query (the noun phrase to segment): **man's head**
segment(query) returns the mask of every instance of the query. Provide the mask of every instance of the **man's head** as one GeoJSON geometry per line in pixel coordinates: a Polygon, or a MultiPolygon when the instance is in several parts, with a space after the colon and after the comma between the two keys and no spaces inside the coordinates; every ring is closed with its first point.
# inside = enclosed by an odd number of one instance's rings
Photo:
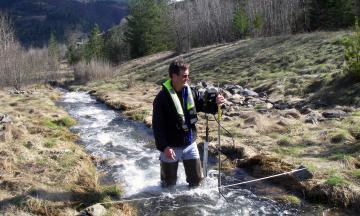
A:
{"type": "Polygon", "coordinates": [[[170,64],[169,69],[169,76],[172,82],[172,84],[175,90],[177,91],[181,90],[188,81],[189,79],[189,64],[186,64],[182,58],[180,58],[175,60],[170,64]]]}

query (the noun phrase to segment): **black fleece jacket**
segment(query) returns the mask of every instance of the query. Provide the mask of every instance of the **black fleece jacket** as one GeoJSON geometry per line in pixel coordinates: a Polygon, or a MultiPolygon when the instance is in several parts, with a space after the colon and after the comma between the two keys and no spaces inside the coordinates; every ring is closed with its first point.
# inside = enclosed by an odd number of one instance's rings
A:
{"type": "MultiPolygon", "coordinates": [[[[152,124],[155,140],[156,146],[159,151],[163,151],[167,147],[185,147],[189,144],[186,141],[186,135],[184,131],[178,126],[178,115],[174,104],[168,91],[164,88],[158,93],[153,102],[153,107],[152,124]]],[[[192,88],[192,92],[197,112],[204,112],[204,95],[192,88]]],[[[195,141],[197,136],[197,131],[194,123],[190,128],[192,131],[192,141],[191,143],[195,141]]],[[[214,105],[209,113],[216,114],[217,107],[215,103],[214,105]]],[[[182,97],[178,94],[180,102],[182,103],[182,97]]],[[[185,116],[188,114],[184,111],[185,116]]]]}

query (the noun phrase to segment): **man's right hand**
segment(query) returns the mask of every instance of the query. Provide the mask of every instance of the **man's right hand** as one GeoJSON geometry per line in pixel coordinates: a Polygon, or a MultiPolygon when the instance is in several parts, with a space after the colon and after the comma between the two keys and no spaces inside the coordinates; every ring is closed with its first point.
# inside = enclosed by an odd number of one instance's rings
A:
{"type": "Polygon", "coordinates": [[[164,153],[167,159],[171,160],[175,160],[176,155],[174,150],[170,147],[166,147],[164,151],[164,153]]]}

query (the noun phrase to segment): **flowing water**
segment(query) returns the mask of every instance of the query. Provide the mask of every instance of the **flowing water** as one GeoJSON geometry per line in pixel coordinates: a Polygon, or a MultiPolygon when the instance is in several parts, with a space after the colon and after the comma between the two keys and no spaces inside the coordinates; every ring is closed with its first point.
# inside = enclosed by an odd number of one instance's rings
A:
{"type": "MultiPolygon", "coordinates": [[[[239,188],[235,190],[226,189],[222,192],[226,199],[220,196],[217,190],[217,171],[210,169],[209,176],[201,187],[194,189],[188,189],[185,179],[182,163],[180,164],[178,172],[179,177],[177,186],[171,189],[162,189],[159,184],[159,154],[155,147],[151,130],[143,124],[126,119],[117,111],[111,110],[91,97],[87,93],[79,92],[66,92],[59,104],[79,122],[72,130],[79,133],[81,143],[89,153],[107,161],[100,168],[108,172],[108,178],[124,187],[124,198],[130,199],[152,197],[156,198],[131,202],[137,206],[139,215],[298,215],[309,214],[309,211],[278,203],[270,199],[260,196],[248,187],[239,188]]],[[[236,169],[222,176],[223,185],[241,181],[246,176],[243,171],[236,169]]]]}

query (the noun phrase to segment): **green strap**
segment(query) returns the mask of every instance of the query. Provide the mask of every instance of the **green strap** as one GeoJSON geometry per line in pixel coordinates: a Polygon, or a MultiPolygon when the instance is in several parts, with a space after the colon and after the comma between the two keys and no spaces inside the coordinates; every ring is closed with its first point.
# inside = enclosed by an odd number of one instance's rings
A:
{"type": "MultiPolygon", "coordinates": [[[[171,80],[168,80],[163,83],[164,86],[168,91],[176,108],[177,112],[181,117],[185,122],[184,112],[179,99],[176,93],[171,84],[171,80]]],[[[192,109],[195,105],[191,90],[191,88],[187,85],[186,85],[188,93],[187,100],[187,108],[188,110],[192,109]]]]}

